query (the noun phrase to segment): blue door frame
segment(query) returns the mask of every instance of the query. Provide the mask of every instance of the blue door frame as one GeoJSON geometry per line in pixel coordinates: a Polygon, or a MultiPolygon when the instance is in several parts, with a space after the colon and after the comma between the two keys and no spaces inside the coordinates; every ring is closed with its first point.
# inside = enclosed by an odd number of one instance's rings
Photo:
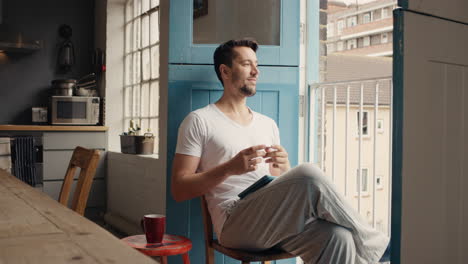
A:
{"type": "MultiPolygon", "coordinates": [[[[218,44],[192,44],[192,15],[193,9],[192,0],[170,0],[169,59],[169,70],[168,101],[167,190],[171,189],[171,173],[172,163],[175,153],[178,128],[182,121],[189,112],[214,102],[222,95],[222,87],[216,76],[213,66],[212,57],[214,51],[218,44]]],[[[281,23],[280,46],[268,46],[260,45],[257,55],[260,66],[260,74],[257,86],[257,93],[253,98],[248,98],[247,103],[253,110],[269,116],[277,122],[281,135],[281,143],[289,152],[291,164],[297,165],[298,133],[299,50],[299,0],[281,0],[281,23]]],[[[205,259],[203,226],[199,198],[183,202],[175,202],[169,190],[166,199],[167,207],[167,232],[189,237],[194,244],[190,254],[191,263],[204,263],[205,259]]],[[[215,259],[217,264],[240,263],[216,252],[215,259]]],[[[181,263],[179,257],[169,257],[169,263],[181,263]]],[[[295,259],[272,262],[274,263],[293,264],[295,259]]]]}

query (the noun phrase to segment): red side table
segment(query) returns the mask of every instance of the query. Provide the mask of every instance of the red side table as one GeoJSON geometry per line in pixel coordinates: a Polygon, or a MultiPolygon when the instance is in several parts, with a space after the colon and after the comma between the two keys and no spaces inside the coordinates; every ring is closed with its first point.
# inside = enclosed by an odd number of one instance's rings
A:
{"type": "Polygon", "coordinates": [[[140,235],[136,235],[127,237],[120,239],[130,246],[149,256],[157,256],[161,257],[162,264],[167,264],[167,256],[177,255],[181,254],[183,259],[183,264],[190,264],[188,253],[192,247],[192,243],[190,239],[182,236],[164,234],[162,243],[147,243],[146,238],[144,234],[140,235]]]}

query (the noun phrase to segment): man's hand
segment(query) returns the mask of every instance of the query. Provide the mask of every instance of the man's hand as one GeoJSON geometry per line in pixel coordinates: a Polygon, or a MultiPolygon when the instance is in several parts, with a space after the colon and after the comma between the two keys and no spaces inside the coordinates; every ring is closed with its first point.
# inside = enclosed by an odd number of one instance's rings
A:
{"type": "Polygon", "coordinates": [[[267,163],[271,163],[272,167],[275,169],[279,169],[281,174],[289,170],[290,168],[290,163],[288,158],[288,154],[284,148],[282,146],[278,145],[272,145],[272,146],[265,149],[266,153],[265,158],[266,158],[265,162],[267,163]]]}
{"type": "Polygon", "coordinates": [[[241,151],[234,157],[226,163],[229,173],[229,174],[236,175],[244,174],[245,173],[256,170],[258,166],[256,165],[262,161],[261,157],[265,156],[265,151],[266,145],[259,145],[253,146],[248,148],[241,151]]]}

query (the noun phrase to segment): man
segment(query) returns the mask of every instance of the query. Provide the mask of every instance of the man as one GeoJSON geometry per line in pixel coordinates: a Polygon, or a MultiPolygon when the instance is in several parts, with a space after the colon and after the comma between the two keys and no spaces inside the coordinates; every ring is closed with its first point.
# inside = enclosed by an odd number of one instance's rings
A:
{"type": "Polygon", "coordinates": [[[182,201],[205,195],[212,218],[214,229],[221,244],[227,247],[251,250],[263,250],[274,246],[301,257],[305,263],[374,263],[379,260],[388,244],[388,238],[370,227],[345,201],[319,169],[309,164],[300,165],[291,170],[287,152],[280,144],[278,127],[273,120],[252,110],[246,106],[246,98],[256,94],[256,84],[259,72],[256,54],[257,43],[250,40],[232,40],[218,46],[214,54],[215,71],[224,88],[223,96],[215,103],[190,113],[180,125],[172,173],[172,194],[176,201],[182,201]],[[242,199],[238,199],[238,194],[266,174],[279,176],[266,186],[242,199]]]}

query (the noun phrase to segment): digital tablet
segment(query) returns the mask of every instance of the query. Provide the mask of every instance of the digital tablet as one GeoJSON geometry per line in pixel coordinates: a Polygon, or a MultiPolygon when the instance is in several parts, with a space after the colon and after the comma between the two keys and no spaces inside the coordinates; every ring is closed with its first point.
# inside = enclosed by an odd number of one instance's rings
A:
{"type": "Polygon", "coordinates": [[[241,199],[263,187],[269,183],[277,177],[266,175],[265,175],[247,188],[245,190],[238,194],[238,196],[241,199]]]}

